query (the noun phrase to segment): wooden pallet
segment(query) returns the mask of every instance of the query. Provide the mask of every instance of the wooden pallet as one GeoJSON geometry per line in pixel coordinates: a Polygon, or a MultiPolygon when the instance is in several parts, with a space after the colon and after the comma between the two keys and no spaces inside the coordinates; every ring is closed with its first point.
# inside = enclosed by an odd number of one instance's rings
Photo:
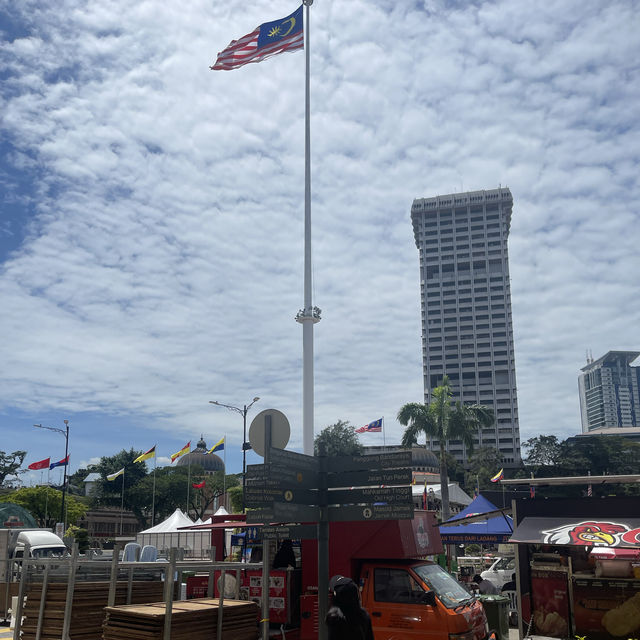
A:
{"type": "MultiPolygon", "coordinates": [[[[165,610],[164,602],[142,605],[129,605],[106,608],[106,619],[103,630],[103,640],[162,640],[164,636],[165,610]]],[[[173,602],[171,621],[171,640],[218,640],[217,627],[220,600],[204,598],[173,602]]],[[[219,640],[256,640],[259,636],[259,609],[256,603],[249,601],[225,599],[223,603],[222,636],[219,640]]]]}
{"type": "MultiPolygon", "coordinates": [[[[70,636],[71,640],[97,640],[101,636],[104,619],[104,609],[108,604],[109,582],[80,582],[75,584],[71,615],[70,636]]],[[[47,588],[41,640],[59,640],[62,636],[67,590],[67,584],[49,583],[47,588]]],[[[35,640],[42,589],[42,584],[33,584],[28,588],[26,602],[23,611],[25,618],[22,624],[23,640],[35,640]]],[[[133,581],[131,603],[147,603],[162,600],[164,583],[149,581],[133,581]]],[[[128,582],[117,582],[115,604],[123,604],[127,602],[128,582]]]]}

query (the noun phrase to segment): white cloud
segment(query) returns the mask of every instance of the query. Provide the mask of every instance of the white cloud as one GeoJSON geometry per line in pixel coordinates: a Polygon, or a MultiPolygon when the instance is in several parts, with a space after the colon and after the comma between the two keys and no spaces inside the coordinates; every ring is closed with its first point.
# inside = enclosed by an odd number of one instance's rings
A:
{"type": "MultiPolygon", "coordinates": [[[[1,427],[11,443],[14,411],[41,416],[67,412],[117,418],[132,426],[113,446],[145,446],[150,430],[163,431],[169,449],[190,434],[228,428],[230,442],[240,442],[240,418],[208,407],[209,398],[239,403],[256,395],[291,416],[294,447],[301,446],[301,331],[292,318],[302,305],[303,189],[303,54],[289,54],[232,72],[209,72],[216,52],[263,21],[289,13],[292,5],[282,0],[246,5],[235,0],[215,5],[197,1],[179,9],[147,3],[65,1],[63,9],[32,2],[13,3],[12,12],[29,36],[4,40],[0,54],[10,74],[2,94],[3,129],[17,152],[5,160],[35,178],[30,199],[35,215],[19,222],[28,232],[18,251],[3,257],[0,290],[3,299],[0,402],[7,417],[1,427]]],[[[591,7],[575,2],[553,2],[527,7],[513,0],[491,3],[394,3],[353,1],[348,3],[318,2],[312,8],[312,172],[315,303],[323,309],[323,320],[316,328],[316,428],[343,418],[361,424],[385,415],[388,441],[398,440],[401,430],[393,418],[402,404],[422,396],[418,267],[409,214],[413,198],[507,184],[514,195],[510,258],[522,440],[542,432],[566,436],[579,431],[577,375],[588,347],[597,356],[612,348],[638,348],[638,122],[635,106],[639,103],[637,17],[626,1],[591,7]]]]}

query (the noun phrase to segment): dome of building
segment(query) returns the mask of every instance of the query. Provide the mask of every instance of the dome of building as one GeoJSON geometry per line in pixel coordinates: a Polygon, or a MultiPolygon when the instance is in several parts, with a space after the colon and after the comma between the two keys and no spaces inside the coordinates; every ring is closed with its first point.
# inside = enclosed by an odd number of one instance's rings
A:
{"type": "Polygon", "coordinates": [[[207,453],[208,447],[201,434],[201,438],[198,442],[196,448],[189,453],[179,458],[177,462],[177,466],[181,466],[198,465],[204,469],[205,474],[209,475],[219,471],[225,471],[225,466],[223,461],[219,456],[214,453],[207,453]]]}
{"type": "Polygon", "coordinates": [[[439,459],[434,453],[425,447],[413,446],[411,450],[412,452],[412,466],[414,470],[432,471],[436,473],[439,469],[439,459]]]}

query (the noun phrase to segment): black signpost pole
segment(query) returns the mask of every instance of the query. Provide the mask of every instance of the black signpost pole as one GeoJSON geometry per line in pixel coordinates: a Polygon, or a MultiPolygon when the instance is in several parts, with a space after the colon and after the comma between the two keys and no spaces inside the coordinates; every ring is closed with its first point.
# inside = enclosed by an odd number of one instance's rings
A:
{"type": "MultiPolygon", "coordinates": [[[[270,547],[271,541],[268,539],[263,539],[263,556],[262,560],[263,564],[262,573],[262,640],[269,640],[269,613],[270,609],[269,594],[269,573],[271,561],[270,558],[270,547]]],[[[264,458],[265,468],[268,469],[271,461],[270,456],[272,437],[272,416],[268,414],[265,417],[264,444],[264,458]]],[[[262,524],[270,524],[266,522],[262,524]]]]}
{"type": "Polygon", "coordinates": [[[319,449],[320,467],[318,488],[319,494],[320,517],[317,525],[318,529],[318,600],[319,640],[327,640],[329,635],[325,620],[328,609],[329,573],[329,523],[328,514],[327,463],[326,448],[324,443],[319,443],[319,449]]]}

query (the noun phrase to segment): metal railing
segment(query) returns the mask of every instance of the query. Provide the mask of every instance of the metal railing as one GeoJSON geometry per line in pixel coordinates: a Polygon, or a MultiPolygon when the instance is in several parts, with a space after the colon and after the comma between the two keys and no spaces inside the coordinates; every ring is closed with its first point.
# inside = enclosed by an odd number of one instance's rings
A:
{"type": "Polygon", "coordinates": [[[25,558],[4,560],[0,562],[6,564],[5,577],[5,622],[8,609],[10,584],[18,582],[17,604],[12,614],[14,622],[14,640],[20,640],[25,598],[30,587],[36,585],[41,587],[35,640],[41,640],[49,585],[56,583],[65,583],[67,588],[65,601],[61,640],[70,640],[70,629],[76,583],[91,580],[109,584],[107,606],[115,607],[118,582],[126,581],[126,604],[131,604],[134,578],[164,583],[163,598],[165,609],[163,640],[170,640],[173,602],[181,599],[181,588],[176,589],[176,583],[181,586],[183,572],[208,573],[207,598],[213,598],[215,594],[214,584],[215,572],[220,571],[221,588],[219,585],[219,611],[217,619],[217,637],[221,638],[224,614],[225,576],[228,572],[235,576],[235,599],[240,599],[241,572],[248,570],[262,569],[259,563],[215,562],[215,547],[210,548],[210,560],[182,560],[181,549],[171,548],[168,561],[144,562],[124,562],[120,560],[120,545],[114,546],[112,561],[87,559],[80,557],[77,544],[68,558],[30,558],[28,546],[24,552],[25,558]]]}

